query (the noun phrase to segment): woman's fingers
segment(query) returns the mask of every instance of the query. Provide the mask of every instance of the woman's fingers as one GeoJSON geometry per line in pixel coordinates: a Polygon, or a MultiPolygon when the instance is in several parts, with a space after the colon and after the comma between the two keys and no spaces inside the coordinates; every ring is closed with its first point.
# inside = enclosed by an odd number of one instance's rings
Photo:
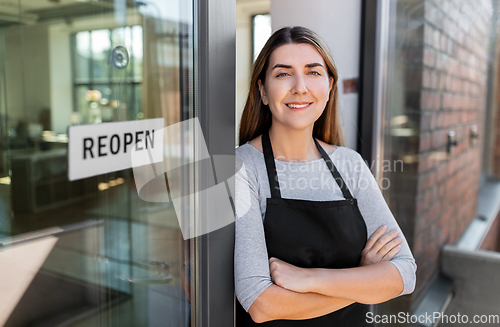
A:
{"type": "Polygon", "coordinates": [[[388,261],[392,259],[401,249],[401,245],[397,245],[388,252],[382,259],[382,261],[388,261]]]}
{"type": "Polygon", "coordinates": [[[400,251],[401,247],[399,244],[403,241],[403,237],[397,237],[399,233],[397,229],[383,235],[386,231],[386,227],[382,226],[374,232],[367,242],[362,252],[362,257],[360,263],[361,267],[362,266],[373,264],[382,261],[386,261],[390,260],[400,251]]]}
{"type": "Polygon", "coordinates": [[[401,237],[397,237],[384,245],[378,252],[378,254],[382,257],[383,257],[389,253],[393,248],[397,246],[402,242],[402,238],[401,237]]]}
{"type": "Polygon", "coordinates": [[[376,230],[372,235],[367,242],[365,246],[366,249],[368,249],[372,248],[375,243],[385,232],[387,228],[386,226],[382,226],[376,230]]]}
{"type": "Polygon", "coordinates": [[[380,251],[380,249],[393,239],[399,234],[399,231],[398,230],[394,230],[384,235],[378,239],[375,243],[372,248],[373,251],[378,252],[380,251]]]}

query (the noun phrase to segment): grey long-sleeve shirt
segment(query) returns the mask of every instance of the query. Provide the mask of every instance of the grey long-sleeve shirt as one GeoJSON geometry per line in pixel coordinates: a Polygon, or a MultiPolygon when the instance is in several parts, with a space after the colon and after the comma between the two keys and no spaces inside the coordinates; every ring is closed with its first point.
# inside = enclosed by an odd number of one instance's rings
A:
{"type": "MultiPolygon", "coordinates": [[[[237,165],[235,179],[235,208],[236,212],[235,229],[235,268],[234,272],[236,296],[246,311],[261,293],[272,284],[270,273],[263,226],[263,221],[266,209],[266,199],[271,197],[270,188],[263,153],[248,142],[236,149],[237,165]],[[242,162],[244,166],[240,170],[242,162]]],[[[354,150],[344,147],[337,147],[329,156],[347,185],[353,197],[357,199],[358,205],[367,227],[368,238],[382,225],[387,226],[387,232],[397,229],[403,238],[401,251],[390,261],[400,272],[404,285],[404,290],[398,296],[414,292],[416,278],[416,264],[408,244],[387,204],[375,179],[362,157],[354,150]]],[[[275,159],[282,198],[322,201],[340,200],[344,199],[341,189],[335,181],[323,158],[317,160],[297,162],[288,162],[275,159]]]]}

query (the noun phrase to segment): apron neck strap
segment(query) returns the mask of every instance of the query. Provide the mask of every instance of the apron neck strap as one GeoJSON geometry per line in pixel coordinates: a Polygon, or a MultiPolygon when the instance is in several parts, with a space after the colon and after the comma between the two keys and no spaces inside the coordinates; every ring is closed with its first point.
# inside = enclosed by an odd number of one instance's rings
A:
{"type": "MultiPolygon", "coordinates": [[[[281,198],[281,194],[280,189],[274,157],[269,135],[268,130],[262,133],[262,144],[265,161],[269,183],[271,190],[271,198],[281,198]]],[[[320,145],[318,141],[314,138],[315,143],[333,176],[335,180],[339,186],[343,194],[346,199],[351,199],[353,198],[343,179],[328,155],[320,145]]]]}
{"type": "Polygon", "coordinates": [[[343,194],[346,199],[351,199],[353,198],[346,184],[341,176],[338,171],[336,167],[331,160],[329,156],[320,145],[318,141],[314,138],[316,145],[327,165],[333,176],[335,180],[339,186],[343,194]]]}
{"type": "Polygon", "coordinates": [[[262,143],[266,166],[269,183],[271,190],[271,198],[281,198],[281,194],[278,179],[276,167],[274,159],[274,156],[269,136],[267,129],[262,135],[262,143]]]}

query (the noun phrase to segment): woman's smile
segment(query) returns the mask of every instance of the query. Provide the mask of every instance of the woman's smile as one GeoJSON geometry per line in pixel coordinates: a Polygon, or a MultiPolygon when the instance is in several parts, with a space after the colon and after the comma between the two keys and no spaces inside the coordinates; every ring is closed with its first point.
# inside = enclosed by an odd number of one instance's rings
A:
{"type": "Polygon", "coordinates": [[[312,105],[313,102],[292,102],[290,103],[286,103],[286,106],[292,110],[293,111],[297,111],[304,110],[312,105]]]}

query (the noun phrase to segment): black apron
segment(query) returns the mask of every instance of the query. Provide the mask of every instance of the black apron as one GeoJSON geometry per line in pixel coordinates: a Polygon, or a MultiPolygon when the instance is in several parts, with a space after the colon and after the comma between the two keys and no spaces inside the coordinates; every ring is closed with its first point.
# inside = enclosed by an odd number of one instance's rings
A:
{"type": "MultiPolygon", "coordinates": [[[[262,136],[262,144],[271,191],[271,198],[267,198],[267,205],[264,220],[264,228],[268,257],[274,257],[296,266],[304,268],[350,268],[359,266],[362,251],[367,241],[367,228],[357,204],[330,158],[317,141],[314,139],[317,147],[346,199],[334,201],[320,201],[302,200],[281,198],[280,190],[273,153],[268,132],[264,132],[262,136]]],[[[348,327],[365,326],[372,326],[366,322],[366,315],[369,310],[369,305],[354,303],[344,308],[320,317],[302,320],[275,320],[260,324],[254,323],[250,316],[237,300],[237,327],[256,326],[270,326],[274,327],[289,326],[344,326],[348,327]]]]}

